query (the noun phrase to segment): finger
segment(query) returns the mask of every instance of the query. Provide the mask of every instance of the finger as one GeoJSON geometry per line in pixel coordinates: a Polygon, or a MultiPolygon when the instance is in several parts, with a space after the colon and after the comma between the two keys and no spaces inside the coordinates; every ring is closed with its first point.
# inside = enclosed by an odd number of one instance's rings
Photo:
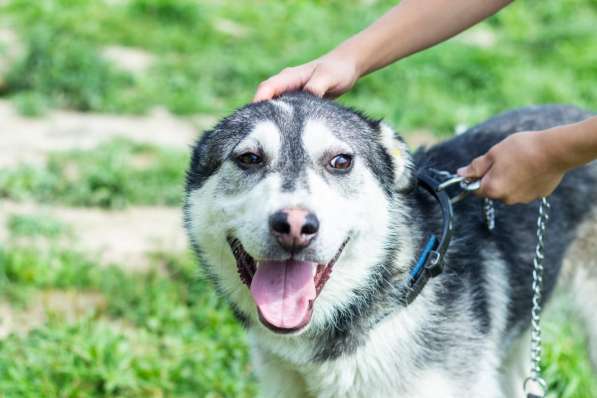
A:
{"type": "Polygon", "coordinates": [[[254,102],[271,99],[280,95],[286,92],[301,89],[310,77],[311,75],[313,66],[309,64],[306,64],[298,67],[286,68],[279,73],[260,83],[253,101],[254,102]]]}
{"type": "Polygon", "coordinates": [[[485,174],[481,180],[480,187],[475,193],[477,196],[503,201],[510,200],[511,195],[509,191],[509,184],[504,184],[504,180],[497,177],[491,168],[485,174]]]}
{"type": "Polygon", "coordinates": [[[464,177],[468,178],[477,179],[483,177],[488,171],[491,167],[493,162],[489,156],[486,154],[476,158],[467,166],[458,169],[457,174],[464,177]]]}
{"type": "Polygon", "coordinates": [[[474,192],[477,196],[484,197],[492,199],[497,199],[493,196],[489,194],[494,193],[493,190],[494,188],[492,180],[491,182],[491,177],[488,172],[481,180],[479,188],[474,192]]]}
{"type": "Polygon", "coordinates": [[[321,73],[317,73],[317,69],[313,75],[304,86],[304,90],[308,91],[317,96],[322,97],[326,94],[329,89],[331,85],[330,77],[327,75],[321,73]]]}
{"type": "Polygon", "coordinates": [[[270,78],[259,85],[254,100],[254,102],[265,100],[269,100],[280,95],[285,92],[297,89],[301,87],[302,83],[301,81],[296,79],[296,77],[288,73],[284,72],[270,78]]]}
{"type": "Polygon", "coordinates": [[[275,91],[275,87],[269,82],[267,80],[259,84],[257,91],[253,99],[253,102],[257,102],[272,99],[274,96],[275,91]]]}

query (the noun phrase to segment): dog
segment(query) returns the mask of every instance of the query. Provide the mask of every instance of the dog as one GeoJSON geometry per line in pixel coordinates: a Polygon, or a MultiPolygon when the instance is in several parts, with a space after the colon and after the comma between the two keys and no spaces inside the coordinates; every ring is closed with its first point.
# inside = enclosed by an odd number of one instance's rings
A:
{"type": "MultiPolygon", "coordinates": [[[[203,134],[194,146],[187,174],[184,215],[188,237],[203,267],[247,331],[253,365],[264,397],[387,397],[500,398],[523,397],[522,384],[530,366],[529,337],[532,303],[532,259],[535,252],[538,203],[508,206],[495,202],[495,228],[491,231],[484,225],[483,200],[471,195],[453,206],[452,240],[443,257],[443,272],[430,278],[415,295],[407,283],[429,237],[444,228],[441,204],[417,181],[420,170],[457,170],[513,132],[544,129],[585,119],[591,114],[571,106],[556,105],[529,107],[504,113],[440,144],[411,153],[406,144],[387,124],[337,103],[305,93],[295,92],[240,108],[203,134]]],[[[566,281],[575,292],[591,338],[593,360],[597,360],[597,317],[589,310],[597,304],[597,246],[589,243],[597,230],[597,166],[591,165],[569,172],[550,199],[552,210],[546,234],[543,285],[544,304],[552,293],[563,267],[566,281]]]]}

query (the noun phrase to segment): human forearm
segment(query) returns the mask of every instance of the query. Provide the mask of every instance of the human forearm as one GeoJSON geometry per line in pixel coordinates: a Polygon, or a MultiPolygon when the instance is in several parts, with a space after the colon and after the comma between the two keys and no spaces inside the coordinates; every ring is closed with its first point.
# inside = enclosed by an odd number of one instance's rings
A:
{"type": "Polygon", "coordinates": [[[292,90],[305,90],[319,96],[336,97],[350,89],[360,77],[400,59],[445,40],[486,18],[509,4],[513,0],[402,0],[400,3],[363,31],[350,38],[326,54],[310,62],[294,67],[286,68],[277,74],[260,83],[253,101],[260,101],[270,99],[292,90]]]}
{"type": "Polygon", "coordinates": [[[352,58],[361,76],[383,67],[397,60],[422,50],[447,39],[459,33],[498,11],[513,0],[403,0],[366,29],[349,39],[331,52],[346,58],[352,58]]]}
{"type": "Polygon", "coordinates": [[[545,149],[549,158],[553,161],[555,166],[565,171],[581,166],[597,158],[597,115],[577,123],[552,128],[545,131],[545,135],[543,140],[545,149]]]}

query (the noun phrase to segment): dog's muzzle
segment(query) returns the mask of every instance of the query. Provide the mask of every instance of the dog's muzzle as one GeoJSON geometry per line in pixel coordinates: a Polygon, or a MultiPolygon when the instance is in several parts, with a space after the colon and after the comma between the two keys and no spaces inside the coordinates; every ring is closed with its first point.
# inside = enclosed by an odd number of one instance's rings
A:
{"type": "Polygon", "coordinates": [[[330,276],[334,265],[340,256],[348,242],[349,238],[344,241],[334,256],[329,262],[324,264],[306,261],[299,261],[292,258],[285,260],[265,260],[257,262],[246,252],[239,240],[233,237],[228,237],[228,241],[236,260],[238,272],[241,280],[249,287],[256,304],[260,320],[268,328],[279,333],[289,333],[301,330],[311,321],[314,303],[330,276]]]}

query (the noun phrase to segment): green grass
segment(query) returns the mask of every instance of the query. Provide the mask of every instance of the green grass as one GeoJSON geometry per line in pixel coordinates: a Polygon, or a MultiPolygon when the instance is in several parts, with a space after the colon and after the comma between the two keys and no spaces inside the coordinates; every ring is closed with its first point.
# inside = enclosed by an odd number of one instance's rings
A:
{"type": "MultiPolygon", "coordinates": [[[[23,43],[24,53],[0,79],[0,96],[12,100],[24,115],[39,116],[54,108],[139,114],[161,104],[177,114],[205,113],[223,116],[252,98],[257,83],[286,66],[299,64],[322,54],[381,15],[394,1],[272,1],[255,4],[235,1],[155,0],[104,1],[98,0],[9,0],[0,4],[0,26],[15,27],[23,43]],[[155,63],[143,74],[127,73],[102,58],[103,48],[112,45],[136,47],[155,55],[155,63]]],[[[72,323],[58,311],[51,313],[47,322],[25,335],[0,340],[0,397],[255,397],[257,387],[250,368],[244,334],[227,307],[198,273],[191,256],[165,253],[154,256],[152,271],[128,273],[118,266],[100,266],[85,253],[52,243],[69,236],[70,227],[41,214],[9,216],[7,227],[12,238],[0,245],[0,300],[24,312],[43,292],[62,291],[99,294],[107,302],[72,323]]],[[[479,27],[493,37],[494,43],[486,48],[458,38],[364,78],[342,101],[378,117],[385,117],[400,130],[431,129],[438,134],[450,134],[457,125],[475,123],[507,108],[545,102],[570,103],[597,110],[597,8],[592,0],[547,0],[540,3],[517,2],[479,27]]],[[[188,154],[118,139],[91,150],[50,153],[45,165],[0,169],[0,199],[28,200],[65,205],[119,208],[132,205],[180,205],[188,154]]],[[[553,398],[587,398],[597,396],[597,383],[589,367],[582,331],[563,308],[546,322],[545,372],[553,398]]]]}
{"type": "Polygon", "coordinates": [[[81,110],[104,109],[115,94],[116,86],[120,90],[125,90],[132,80],[125,74],[117,71],[106,61],[99,56],[95,47],[91,44],[84,41],[74,40],[68,33],[42,25],[36,25],[29,31],[26,44],[27,52],[12,68],[6,79],[6,83],[10,90],[18,93],[17,103],[23,113],[33,115],[42,112],[44,102],[63,107],[68,107],[81,110]]]}
{"type": "MultiPolygon", "coordinates": [[[[5,95],[15,98],[26,111],[44,104],[102,111],[141,112],[161,103],[178,114],[209,113],[222,116],[251,99],[258,82],[286,66],[305,62],[325,52],[350,35],[363,28],[396,2],[385,0],[365,4],[357,1],[297,1],[263,2],[257,7],[232,1],[202,2],[187,0],[133,0],[126,2],[52,0],[36,2],[12,0],[4,8],[4,20],[18,28],[27,45],[25,58],[14,67],[5,95]],[[117,71],[99,58],[100,48],[113,44],[142,48],[157,56],[156,64],[145,75],[131,76],[117,71]],[[38,97],[18,97],[21,92],[36,93],[38,97]],[[222,21],[233,24],[233,28],[222,28],[222,21]]],[[[597,10],[591,0],[546,0],[539,5],[525,2],[515,3],[483,24],[482,28],[494,37],[495,44],[484,48],[457,38],[365,78],[342,100],[378,116],[385,116],[400,129],[431,128],[443,134],[451,132],[457,124],[472,124],[505,109],[523,105],[551,102],[571,103],[597,109],[597,91],[593,89],[597,73],[597,34],[594,28],[597,10]]]]}
{"type": "Polygon", "coordinates": [[[168,205],[179,206],[182,202],[184,175],[188,161],[188,153],[160,148],[152,145],[136,143],[124,140],[114,140],[91,150],[79,150],[50,153],[46,166],[34,166],[26,165],[10,169],[0,170],[0,198],[8,198],[16,200],[33,199],[43,202],[50,202],[76,206],[97,206],[107,208],[121,208],[131,204],[146,205],[168,205]]]}
{"type": "Polygon", "coordinates": [[[33,215],[27,214],[13,214],[8,217],[7,224],[7,228],[12,237],[31,237],[40,236],[50,238],[55,238],[70,231],[69,226],[58,220],[42,214],[37,214],[33,215]]]}
{"type": "Polygon", "coordinates": [[[587,352],[587,339],[584,333],[584,329],[581,325],[575,314],[570,312],[571,298],[566,295],[561,294],[556,296],[548,315],[543,324],[545,343],[545,351],[543,367],[545,379],[549,382],[550,397],[557,398],[588,398],[597,397],[597,369],[592,369],[587,352]]]}
{"type": "MultiPolygon", "coordinates": [[[[142,273],[128,273],[115,266],[100,266],[83,254],[72,249],[40,248],[11,244],[0,249],[0,301],[10,301],[16,308],[25,309],[40,292],[58,290],[100,293],[107,303],[74,322],[66,322],[60,313],[51,313],[48,322],[23,336],[14,335],[0,341],[0,396],[17,397],[61,396],[66,397],[250,397],[255,395],[256,383],[251,373],[244,333],[225,304],[215,294],[205,279],[198,274],[194,259],[190,255],[154,254],[152,270],[142,273]]],[[[562,306],[544,324],[546,335],[545,375],[550,384],[551,396],[561,398],[588,398],[596,396],[597,384],[590,367],[585,348],[586,342],[578,325],[562,306]]]]}
{"type": "Polygon", "coordinates": [[[28,299],[43,291],[58,289],[100,293],[107,301],[107,305],[73,323],[66,323],[60,313],[53,314],[45,325],[21,337],[14,335],[0,341],[0,397],[161,397],[166,396],[189,397],[252,397],[255,392],[255,384],[248,363],[248,353],[241,328],[234,320],[230,312],[195,271],[195,262],[188,256],[157,255],[155,259],[166,271],[128,274],[116,267],[101,267],[78,252],[50,250],[45,252],[27,247],[0,248],[0,299],[14,301],[8,290],[26,292],[18,306],[26,308],[28,299]]]}

